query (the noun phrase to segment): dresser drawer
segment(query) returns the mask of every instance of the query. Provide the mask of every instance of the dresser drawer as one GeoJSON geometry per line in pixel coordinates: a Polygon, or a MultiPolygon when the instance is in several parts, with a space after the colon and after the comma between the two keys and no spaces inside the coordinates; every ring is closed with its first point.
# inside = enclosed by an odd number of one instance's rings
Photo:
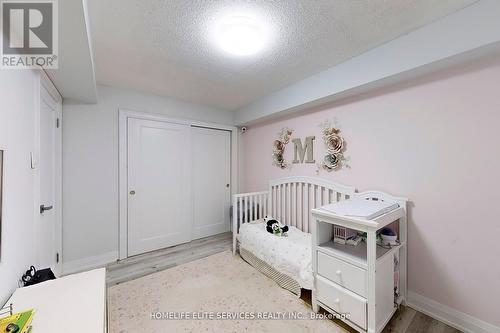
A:
{"type": "Polygon", "coordinates": [[[317,262],[317,268],[318,274],[366,298],[366,293],[367,275],[366,270],[362,269],[318,251],[317,262]]]}
{"type": "Polygon", "coordinates": [[[366,303],[365,299],[317,275],[316,280],[316,290],[317,300],[339,314],[346,314],[349,320],[364,329],[367,327],[366,303]]]}

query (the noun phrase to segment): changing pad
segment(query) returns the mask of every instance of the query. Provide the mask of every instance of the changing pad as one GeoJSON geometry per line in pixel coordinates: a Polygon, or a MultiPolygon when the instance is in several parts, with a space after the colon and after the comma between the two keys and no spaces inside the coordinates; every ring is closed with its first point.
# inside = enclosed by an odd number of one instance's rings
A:
{"type": "Polygon", "coordinates": [[[350,199],[334,203],[321,207],[321,209],[332,212],[339,215],[346,216],[357,217],[366,219],[370,220],[387,213],[399,207],[397,203],[382,201],[367,200],[359,198],[352,198],[350,199]]]}

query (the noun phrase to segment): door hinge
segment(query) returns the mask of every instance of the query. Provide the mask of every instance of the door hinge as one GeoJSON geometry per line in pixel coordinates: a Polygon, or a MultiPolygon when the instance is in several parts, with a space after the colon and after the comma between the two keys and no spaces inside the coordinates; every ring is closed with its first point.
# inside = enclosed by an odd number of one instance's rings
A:
{"type": "Polygon", "coordinates": [[[59,263],[59,253],[56,253],[56,263],[59,263]]]}
{"type": "Polygon", "coordinates": [[[56,120],[56,128],[59,128],[60,126],[60,120],[58,117],[56,120]]]}

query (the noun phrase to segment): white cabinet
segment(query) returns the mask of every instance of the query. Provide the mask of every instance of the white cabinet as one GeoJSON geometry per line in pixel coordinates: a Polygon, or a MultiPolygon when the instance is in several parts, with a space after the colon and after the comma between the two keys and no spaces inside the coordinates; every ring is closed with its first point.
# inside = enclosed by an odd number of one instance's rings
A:
{"type": "Polygon", "coordinates": [[[406,301],[406,199],[393,197],[381,192],[356,193],[355,196],[370,200],[390,200],[398,203],[399,207],[372,220],[337,215],[321,208],[313,209],[312,216],[314,220],[312,233],[313,239],[313,255],[314,287],[312,301],[313,308],[316,312],[321,307],[330,312],[341,315],[344,321],[359,332],[377,333],[381,332],[396,310],[398,305],[406,301]],[[348,228],[367,233],[366,241],[355,246],[338,244],[332,241],[334,225],[348,228]],[[376,240],[377,231],[398,220],[400,244],[392,247],[382,247],[377,245],[376,240]]]}
{"type": "Polygon", "coordinates": [[[35,312],[32,323],[34,332],[67,333],[106,333],[106,287],[105,283],[106,275],[105,269],[103,268],[82,273],[70,275],[54,280],[47,281],[36,285],[17,289],[7,304],[13,303],[14,312],[19,312],[34,308],[35,312]]]}

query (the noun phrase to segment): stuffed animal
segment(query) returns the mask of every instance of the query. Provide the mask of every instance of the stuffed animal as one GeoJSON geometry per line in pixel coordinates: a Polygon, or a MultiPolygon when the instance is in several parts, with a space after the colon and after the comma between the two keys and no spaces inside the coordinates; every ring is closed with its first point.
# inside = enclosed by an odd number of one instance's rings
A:
{"type": "Polygon", "coordinates": [[[264,217],[264,221],[266,224],[266,230],[270,233],[279,236],[285,236],[289,229],[288,226],[281,226],[281,224],[275,219],[269,216],[264,217]]]}

